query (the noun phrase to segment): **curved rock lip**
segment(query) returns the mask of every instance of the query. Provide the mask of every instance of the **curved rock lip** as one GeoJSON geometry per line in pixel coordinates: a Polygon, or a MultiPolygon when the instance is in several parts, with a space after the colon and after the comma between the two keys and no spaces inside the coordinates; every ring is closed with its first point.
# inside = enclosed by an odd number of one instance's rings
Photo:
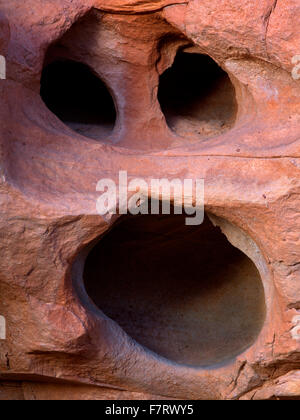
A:
{"type": "Polygon", "coordinates": [[[151,12],[160,10],[165,7],[176,4],[176,5],[181,4],[188,4],[188,1],[164,0],[144,1],[146,0],[128,0],[130,1],[116,0],[112,1],[108,0],[100,0],[96,2],[95,7],[101,10],[109,12],[117,12],[136,13],[151,12]]]}

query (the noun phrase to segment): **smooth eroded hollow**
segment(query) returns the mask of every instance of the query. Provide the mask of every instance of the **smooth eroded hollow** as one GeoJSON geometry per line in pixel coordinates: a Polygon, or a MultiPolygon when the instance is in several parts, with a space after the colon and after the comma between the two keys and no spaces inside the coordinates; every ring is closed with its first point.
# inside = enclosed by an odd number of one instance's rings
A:
{"type": "Polygon", "coordinates": [[[178,134],[185,137],[205,137],[220,134],[233,127],[237,114],[237,103],[235,89],[227,73],[212,59],[208,56],[194,53],[188,53],[180,51],[177,55],[172,67],[165,71],[160,78],[158,97],[163,112],[170,128],[178,134]]]}
{"type": "Polygon", "coordinates": [[[259,273],[252,261],[236,248],[232,246],[218,228],[214,227],[207,217],[202,226],[190,227],[186,226],[184,217],[179,215],[164,216],[124,216],[91,251],[86,261],[84,272],[84,280],[87,293],[97,306],[108,316],[115,321],[133,338],[145,347],[170,360],[182,364],[196,366],[208,366],[231,360],[254,343],[263,325],[265,316],[265,301],[263,285],[259,273]]]}
{"type": "Polygon", "coordinates": [[[81,63],[69,60],[58,60],[45,67],[42,74],[41,83],[41,97],[49,109],[62,121],[71,128],[82,135],[95,139],[104,139],[111,134],[115,124],[116,118],[116,112],[113,100],[106,86],[92,71],[89,67],[81,63]]]}

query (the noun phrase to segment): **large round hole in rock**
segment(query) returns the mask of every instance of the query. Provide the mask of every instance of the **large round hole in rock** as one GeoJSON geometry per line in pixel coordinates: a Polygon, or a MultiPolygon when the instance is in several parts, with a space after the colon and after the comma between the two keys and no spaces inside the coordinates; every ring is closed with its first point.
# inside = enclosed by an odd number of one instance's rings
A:
{"type": "Polygon", "coordinates": [[[177,55],[173,64],[169,69],[164,72],[160,78],[158,97],[161,107],[170,128],[178,134],[185,137],[205,137],[220,134],[233,127],[236,119],[238,106],[237,103],[235,89],[227,73],[212,59],[206,55],[191,53],[180,51],[177,55]]]}
{"type": "Polygon", "coordinates": [[[207,217],[202,226],[186,227],[184,217],[179,215],[164,216],[141,215],[123,217],[91,251],[86,261],[84,272],[84,282],[87,293],[97,306],[108,316],[119,324],[136,341],[157,354],[177,363],[193,366],[208,366],[231,360],[254,343],[259,334],[265,320],[265,299],[263,286],[258,270],[250,259],[230,244],[219,228],[215,228],[207,217]]]}
{"type": "Polygon", "coordinates": [[[115,124],[116,118],[116,112],[113,100],[106,86],[92,71],[87,65],[77,62],[69,60],[60,60],[51,63],[44,68],[41,80],[41,97],[47,106],[58,118],[75,131],[87,137],[95,139],[104,139],[111,134],[115,124]]]}

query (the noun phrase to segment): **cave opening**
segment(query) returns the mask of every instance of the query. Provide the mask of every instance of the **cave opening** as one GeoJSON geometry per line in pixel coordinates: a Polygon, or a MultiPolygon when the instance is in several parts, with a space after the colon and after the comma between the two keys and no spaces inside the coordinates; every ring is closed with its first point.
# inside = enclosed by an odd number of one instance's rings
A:
{"type": "Polygon", "coordinates": [[[265,315],[265,298],[263,285],[258,270],[252,261],[238,249],[231,245],[220,229],[215,227],[207,216],[201,226],[185,226],[185,215],[140,215],[138,216],[122,216],[107,234],[91,250],[85,262],[83,277],[86,292],[97,307],[107,316],[119,324],[128,335],[145,348],[173,362],[187,366],[206,367],[231,361],[255,342],[264,323],[265,315]]]}
{"type": "Polygon", "coordinates": [[[202,54],[179,51],[176,56],[173,65],[163,73],[160,77],[158,96],[162,111],[171,130],[184,137],[208,137],[221,134],[230,129],[234,126],[236,120],[238,108],[235,89],[227,73],[210,57],[202,54]]]}
{"type": "Polygon", "coordinates": [[[102,80],[86,65],[76,61],[60,59],[49,64],[44,68],[41,79],[41,97],[49,110],[57,116],[62,122],[73,130],[86,137],[103,140],[111,134],[114,128],[116,120],[116,111],[113,99],[108,89],[102,80]]]}

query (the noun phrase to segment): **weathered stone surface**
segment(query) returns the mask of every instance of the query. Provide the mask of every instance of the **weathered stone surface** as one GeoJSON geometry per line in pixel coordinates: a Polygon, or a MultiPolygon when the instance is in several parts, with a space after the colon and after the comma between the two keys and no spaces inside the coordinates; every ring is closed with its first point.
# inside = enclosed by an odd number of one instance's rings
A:
{"type": "Polygon", "coordinates": [[[7,50],[7,48],[10,38],[10,30],[8,21],[5,16],[1,12],[0,15],[0,52],[1,54],[5,54],[7,50]]]}
{"type": "Polygon", "coordinates": [[[101,10],[107,11],[118,12],[137,13],[155,11],[159,10],[169,5],[174,4],[186,4],[189,2],[186,0],[176,0],[178,1],[170,0],[154,0],[150,1],[144,0],[130,0],[126,1],[122,0],[97,0],[93,5],[101,10]]]}
{"type": "MultiPolygon", "coordinates": [[[[300,320],[300,83],[292,78],[292,57],[299,54],[299,4],[298,0],[276,1],[191,0],[187,1],[124,1],[76,0],[38,1],[0,0],[0,53],[7,58],[7,80],[0,80],[0,315],[6,318],[6,340],[0,340],[0,399],[127,398],[244,399],[299,398],[300,343],[299,338],[300,320]],[[129,178],[205,178],[205,209],[211,221],[222,229],[224,243],[239,249],[246,266],[233,259],[226,267],[228,278],[238,280],[240,275],[253,296],[253,280],[263,285],[265,301],[254,334],[235,336],[236,342],[243,342],[236,351],[230,350],[222,364],[217,364],[191,348],[181,351],[171,345],[173,331],[179,342],[190,346],[194,321],[205,306],[203,297],[189,292],[182,301],[177,297],[193,279],[216,278],[215,268],[223,275],[222,241],[214,248],[216,264],[210,263],[213,253],[202,253],[201,248],[213,249],[214,228],[203,229],[200,242],[194,230],[188,238],[167,217],[162,230],[156,223],[142,226],[127,251],[129,264],[114,259],[102,266],[101,242],[112,240],[110,228],[118,225],[115,217],[100,217],[96,212],[97,182],[104,177],[118,180],[118,170],[127,171],[129,178]],[[40,97],[40,86],[43,68],[60,59],[76,61],[88,66],[107,86],[116,107],[116,122],[112,133],[100,140],[101,123],[82,126],[82,121],[69,121],[52,113],[40,97]],[[170,128],[168,119],[157,98],[161,77],[173,64],[179,48],[187,54],[208,54],[227,73],[222,80],[210,72],[203,73],[204,82],[212,87],[206,101],[194,103],[187,115],[175,114],[175,126],[170,128]],[[117,283],[134,271],[133,286],[144,279],[143,267],[134,264],[138,256],[151,268],[162,267],[158,274],[176,268],[174,293],[166,297],[166,311],[158,315],[164,295],[155,300],[154,333],[142,339],[140,334],[133,338],[131,319],[138,319],[139,304],[160,291],[152,289],[150,279],[139,291],[140,300],[130,308],[134,295],[120,288],[117,309],[107,282],[111,275],[117,283]],[[88,256],[100,240],[99,251],[94,260],[95,267],[84,283],[84,272],[89,273],[88,256]],[[227,118],[219,111],[233,103],[232,96],[223,93],[235,90],[236,110],[227,118]],[[165,358],[149,350],[156,350],[160,330],[164,333],[165,358]],[[102,312],[102,290],[106,290],[110,313],[114,321],[102,312]],[[201,264],[186,268],[182,265],[192,256],[196,262],[197,253],[202,256],[201,264]],[[126,312],[124,322],[131,325],[122,329],[117,314],[124,305],[126,312]],[[158,242],[164,252],[162,262],[152,247],[158,242]],[[180,322],[187,326],[186,335],[179,332],[180,322]],[[202,117],[207,105],[215,112],[202,117]],[[93,284],[87,296],[89,278],[93,284]],[[171,319],[173,329],[166,328],[171,319]],[[178,312],[183,320],[177,323],[178,312]]],[[[217,281],[208,298],[224,317],[233,316],[218,305],[227,293],[227,284],[219,290],[217,281]]],[[[208,331],[196,332],[208,341],[207,349],[211,349],[215,314],[208,313],[208,331]]],[[[240,328],[255,305],[255,296],[241,318],[237,315],[240,328]]],[[[140,332],[147,323],[149,311],[140,318],[140,332]]],[[[239,300],[232,290],[232,302],[239,300]]]]}

